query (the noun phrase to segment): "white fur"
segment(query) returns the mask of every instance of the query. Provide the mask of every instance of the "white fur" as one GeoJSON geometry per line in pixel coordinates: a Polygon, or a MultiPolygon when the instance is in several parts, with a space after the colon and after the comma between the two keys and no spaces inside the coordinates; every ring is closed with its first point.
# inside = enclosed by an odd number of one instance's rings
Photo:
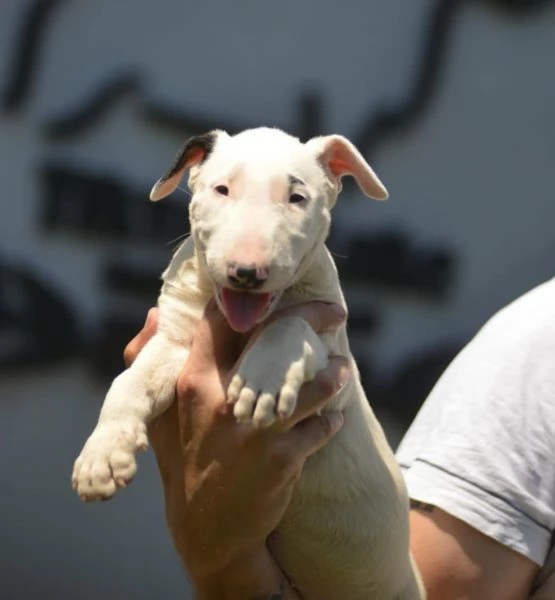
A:
{"type": "MultiPolygon", "coordinates": [[[[304,144],[279,130],[260,128],[232,136],[220,131],[212,132],[213,148],[208,152],[187,149],[176,169],[155,185],[150,198],[158,199],[171,193],[188,167],[193,197],[190,206],[191,237],[178,249],[163,276],[158,330],[131,367],[115,379],[107,395],[97,425],[76,462],[72,485],[84,500],[106,499],[130,481],[136,472],[135,453],[147,447],[146,424],[169,407],[173,399],[176,379],[185,361],[192,335],[207,301],[227,285],[226,268],[230,261],[255,263],[269,268],[262,291],[272,293],[273,302],[261,319],[273,310],[316,299],[345,305],[335,265],[324,243],[343,175],[353,175],[364,193],[377,199],[385,199],[388,193],[359,153],[347,140],[338,136],[318,137],[304,144]],[[307,200],[290,204],[291,193],[301,194],[307,200]]],[[[290,505],[269,544],[276,559],[304,598],[323,600],[421,600],[426,597],[408,547],[408,499],[403,479],[383,432],[364,395],[348,343],[345,325],[333,334],[318,335],[300,318],[283,318],[270,324],[245,356],[228,389],[237,419],[252,420],[256,426],[270,426],[278,414],[292,414],[300,386],[324,366],[330,353],[349,356],[355,374],[329,406],[344,411],[344,426],[328,445],[308,460],[290,505]]]]}

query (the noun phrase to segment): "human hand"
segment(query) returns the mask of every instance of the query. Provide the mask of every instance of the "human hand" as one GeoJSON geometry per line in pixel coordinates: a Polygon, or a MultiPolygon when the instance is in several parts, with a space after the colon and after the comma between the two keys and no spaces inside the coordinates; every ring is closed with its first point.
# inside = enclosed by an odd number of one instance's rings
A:
{"type": "MultiPolygon", "coordinates": [[[[236,568],[237,564],[256,560],[264,550],[266,539],[279,522],[288,504],[295,484],[300,476],[306,458],[323,446],[342,425],[342,416],[338,413],[315,414],[336,392],[349,375],[346,358],[331,358],[328,367],[318,374],[314,381],[303,385],[295,413],[286,421],[261,431],[235,421],[231,406],[226,403],[227,384],[246,341],[245,337],[232,331],[215,305],[210,305],[196,332],[190,354],[177,386],[177,402],[150,427],[151,441],[157,457],[164,487],[168,523],[177,548],[193,579],[200,580],[236,568]]],[[[317,332],[331,329],[345,318],[333,308],[322,303],[310,303],[286,311],[274,317],[297,315],[305,318],[317,332]]],[[[156,329],[156,311],[151,309],[145,327],[127,347],[125,356],[128,365],[156,329]]]]}

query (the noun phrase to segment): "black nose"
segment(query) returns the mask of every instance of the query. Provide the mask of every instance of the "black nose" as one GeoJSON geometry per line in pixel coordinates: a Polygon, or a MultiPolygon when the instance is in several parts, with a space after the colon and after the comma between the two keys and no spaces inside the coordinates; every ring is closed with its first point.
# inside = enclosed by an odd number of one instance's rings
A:
{"type": "Polygon", "coordinates": [[[255,264],[247,265],[238,265],[235,263],[229,263],[227,270],[228,281],[236,288],[247,289],[256,289],[262,287],[268,276],[268,269],[264,267],[259,267],[255,264]]]}

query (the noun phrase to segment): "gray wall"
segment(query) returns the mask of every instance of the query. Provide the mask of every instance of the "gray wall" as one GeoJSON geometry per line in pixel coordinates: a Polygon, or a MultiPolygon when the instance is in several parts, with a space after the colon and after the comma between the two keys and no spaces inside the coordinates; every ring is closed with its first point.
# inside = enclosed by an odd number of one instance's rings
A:
{"type": "MultiPolygon", "coordinates": [[[[338,132],[355,139],[368,109],[403,99],[412,85],[435,0],[369,0],[302,2],[217,1],[198,3],[164,0],[153,2],[95,0],[60,3],[47,27],[29,97],[17,110],[0,112],[0,258],[31,268],[58,289],[76,309],[83,331],[94,332],[108,300],[98,281],[101,262],[114,251],[146,258],[155,250],[138,242],[112,242],[40,230],[38,222],[41,204],[40,164],[52,159],[93,173],[115,175],[144,193],[169,164],[184,134],[157,128],[141,118],[141,105],[150,102],[231,121],[294,127],[298,94],[307,87],[320,90],[325,100],[324,133],[338,132]],[[107,79],[131,70],[140,73],[143,83],[135,92],[124,95],[92,129],[60,142],[44,136],[43,123],[79,108],[107,79]]],[[[371,302],[379,307],[383,325],[372,338],[362,342],[362,352],[370,354],[385,377],[402,357],[451,339],[465,340],[500,306],[553,274],[555,204],[552,189],[555,143],[554,103],[555,5],[529,15],[511,16],[483,2],[461,3],[449,41],[441,80],[424,116],[409,129],[389,138],[373,157],[374,166],[389,189],[392,199],[386,204],[371,203],[348,191],[337,212],[344,238],[393,226],[405,227],[420,243],[445,245],[456,253],[458,267],[453,288],[442,303],[415,299],[377,287],[359,286],[348,293],[358,302],[371,302]]],[[[138,480],[110,503],[83,507],[68,488],[71,465],[96,417],[105,389],[77,359],[48,368],[0,373],[0,470],[4,480],[0,503],[0,579],[3,597],[16,600],[50,595],[57,598],[184,598],[186,584],[166,534],[157,475],[151,453],[141,458],[138,480]]],[[[0,91],[9,79],[12,53],[27,2],[3,0],[0,24],[0,91]]],[[[393,414],[391,437],[396,439],[393,414]]]]}

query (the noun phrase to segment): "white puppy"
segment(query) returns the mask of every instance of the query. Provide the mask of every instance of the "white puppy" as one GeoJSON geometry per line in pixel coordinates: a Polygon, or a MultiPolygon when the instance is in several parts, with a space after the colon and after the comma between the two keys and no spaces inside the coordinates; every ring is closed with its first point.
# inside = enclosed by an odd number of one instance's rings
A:
{"type": "MultiPolygon", "coordinates": [[[[107,499],[132,479],[136,471],[135,453],[147,447],[146,424],[172,404],[177,377],[187,358],[191,339],[207,301],[214,296],[233,330],[247,332],[276,309],[314,300],[345,304],[334,262],[324,244],[343,175],[352,175],[365,195],[380,200],[388,198],[386,190],[354,145],[338,135],[314,138],[305,143],[278,130],[261,127],[232,136],[218,130],[190,139],[167,174],[154,185],[150,198],[157,201],[173,192],[189,168],[191,237],[178,249],[163,276],[157,334],[143,348],[133,365],[113,380],[98,421],[74,466],[73,487],[83,500],[107,499]]],[[[324,366],[331,353],[350,357],[355,375],[328,406],[344,411],[344,426],[326,447],[307,461],[290,505],[270,543],[272,553],[303,597],[321,600],[422,600],[425,595],[409,551],[408,502],[404,481],[383,432],[366,399],[349,348],[345,325],[332,334],[317,335],[303,319],[293,317],[272,321],[245,356],[227,391],[237,419],[252,420],[255,426],[270,426],[277,417],[292,415],[300,386],[324,366]]]]}

